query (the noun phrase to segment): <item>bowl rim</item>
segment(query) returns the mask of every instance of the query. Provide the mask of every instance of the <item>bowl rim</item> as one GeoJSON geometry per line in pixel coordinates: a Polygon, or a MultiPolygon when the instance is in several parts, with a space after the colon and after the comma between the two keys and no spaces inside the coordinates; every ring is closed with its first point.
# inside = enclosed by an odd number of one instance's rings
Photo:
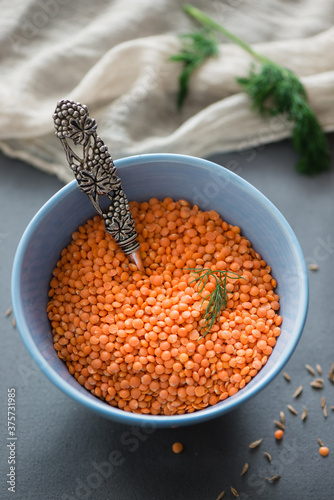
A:
{"type": "Polygon", "coordinates": [[[78,188],[75,180],[71,181],[59,190],[48,200],[42,206],[28,224],[21,238],[15,254],[12,271],[11,286],[12,306],[18,330],[25,346],[37,365],[52,383],[73,399],[92,411],[104,417],[124,424],[143,425],[154,427],[169,427],[198,424],[209,419],[218,417],[234,409],[264,389],[279,373],[292,355],[300,339],[307,316],[309,291],[307,270],[302,250],[295,234],[290,225],[283,215],[270,200],[255,187],[235,173],[212,161],[187,155],[168,153],[153,153],[130,156],[114,161],[117,170],[136,165],[141,162],[149,163],[156,162],[180,162],[186,165],[198,166],[210,170],[224,171],[238,186],[243,186],[250,190],[257,199],[265,203],[267,209],[271,214],[284,229],[290,239],[296,259],[299,263],[298,273],[301,277],[302,286],[299,291],[300,295],[300,305],[295,322],[294,333],[287,344],[284,351],[267,374],[261,380],[260,386],[256,384],[246,391],[241,390],[235,395],[224,400],[222,406],[218,403],[196,412],[173,416],[136,414],[113,407],[98,399],[87,391],[87,395],[79,391],[60,376],[58,372],[48,364],[36,346],[25,318],[20,292],[20,277],[25,251],[34,232],[46,214],[56,206],[63,196],[78,188]]]}

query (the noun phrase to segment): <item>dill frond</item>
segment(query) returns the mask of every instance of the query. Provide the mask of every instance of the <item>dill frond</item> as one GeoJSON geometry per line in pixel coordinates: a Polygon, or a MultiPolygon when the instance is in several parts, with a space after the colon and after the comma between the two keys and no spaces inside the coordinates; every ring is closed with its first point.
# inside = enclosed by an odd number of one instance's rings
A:
{"type": "Polygon", "coordinates": [[[244,78],[237,78],[238,82],[251,99],[253,109],[264,115],[269,115],[273,116],[284,115],[286,119],[294,124],[292,135],[294,149],[299,153],[300,157],[296,165],[296,171],[305,174],[312,175],[328,169],[330,164],[330,155],[326,137],[314,113],[308,103],[305,88],[293,72],[272,62],[268,61],[263,63],[258,73],[251,69],[249,76],[244,78]]]}
{"type": "Polygon", "coordinates": [[[248,52],[258,64],[257,69],[253,64],[247,77],[236,79],[243,89],[249,96],[254,110],[264,115],[274,116],[282,115],[293,124],[292,139],[294,148],[300,155],[296,165],[296,170],[302,174],[315,175],[330,168],[330,154],[328,142],[322,128],[309,104],[305,88],[295,73],[285,67],[279,65],[262,55],[254,51],[252,47],[212,19],[199,9],[186,3],[183,8],[186,13],[201,24],[205,29],[184,36],[184,45],[182,51],[170,59],[174,61],[181,61],[185,65],[179,79],[178,107],[181,108],[189,89],[189,82],[192,72],[209,57],[218,54],[218,46],[214,34],[219,32],[248,52]]]}
{"type": "Polygon", "coordinates": [[[199,330],[204,331],[201,337],[205,337],[220,316],[221,311],[226,308],[228,300],[228,293],[226,288],[227,282],[227,278],[232,279],[245,279],[233,271],[213,270],[206,268],[188,268],[186,269],[195,275],[189,283],[189,285],[193,283],[197,283],[197,293],[201,296],[202,300],[201,307],[205,306],[199,330]],[[203,294],[205,287],[211,275],[215,281],[215,287],[213,291],[204,295],[203,294]]]}
{"type": "Polygon", "coordinates": [[[182,46],[180,53],[177,54],[170,57],[170,60],[177,62],[181,62],[183,65],[183,69],[179,77],[179,90],[177,98],[177,106],[180,111],[189,92],[189,82],[191,76],[197,67],[201,65],[204,61],[210,57],[218,55],[218,47],[215,35],[207,29],[203,29],[189,34],[180,35],[182,46]]]}

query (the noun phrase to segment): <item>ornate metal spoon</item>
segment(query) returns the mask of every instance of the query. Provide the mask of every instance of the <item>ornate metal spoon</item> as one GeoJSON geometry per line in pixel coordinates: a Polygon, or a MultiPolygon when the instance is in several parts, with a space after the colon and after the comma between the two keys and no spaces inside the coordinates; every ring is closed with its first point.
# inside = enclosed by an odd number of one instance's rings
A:
{"type": "Polygon", "coordinates": [[[95,209],[104,219],[105,229],[114,239],[131,261],[136,264],[139,270],[143,273],[144,269],[139,250],[139,245],[134,223],[126,195],[122,189],[120,178],[116,174],[116,169],[107,147],[96,133],[97,125],[94,119],[89,117],[87,106],[68,100],[61,100],[57,105],[53,115],[56,134],[64,148],[67,160],[75,176],[80,190],[88,196],[95,209]],[[72,150],[67,141],[69,139],[73,140],[74,144],[82,146],[83,150],[82,158],[72,150]],[[106,211],[103,210],[99,202],[99,195],[107,197],[110,203],[106,211]]]}

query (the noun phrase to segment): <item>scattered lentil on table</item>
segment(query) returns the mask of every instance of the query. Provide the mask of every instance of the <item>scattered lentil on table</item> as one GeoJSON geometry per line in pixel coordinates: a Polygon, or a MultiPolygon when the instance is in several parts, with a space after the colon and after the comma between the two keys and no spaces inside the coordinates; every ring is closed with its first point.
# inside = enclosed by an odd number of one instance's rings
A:
{"type": "MultiPolygon", "coordinates": [[[[141,274],[120,250],[109,234],[105,233],[102,217],[96,215],[73,233],[71,243],[63,250],[54,270],[50,286],[47,312],[52,327],[54,347],[76,380],[94,395],[111,405],[134,413],[174,415],[193,412],[215,404],[237,393],[257,374],[266,363],[280,334],[279,296],[275,292],[276,282],[271,273],[271,268],[252,247],[250,242],[241,233],[240,228],[227,223],[214,211],[203,211],[184,200],[174,201],[169,197],[161,201],[153,197],[146,203],[131,202],[130,206],[135,222],[146,275],[141,274]],[[239,274],[242,279],[227,279],[228,302],[217,321],[205,338],[201,338],[200,323],[204,306],[188,269],[199,267],[231,271],[239,274]]],[[[215,285],[214,279],[209,279],[204,290],[210,293],[215,285]]]]}
{"type": "Polygon", "coordinates": [[[174,442],[176,443],[173,443],[172,447],[172,451],[176,454],[178,454],[182,452],[183,450],[183,444],[179,442],[174,442]]]}
{"type": "Polygon", "coordinates": [[[319,451],[320,455],[324,457],[328,456],[329,452],[329,448],[325,446],[321,446],[319,449],[319,451]]]}
{"type": "Polygon", "coordinates": [[[283,438],[284,432],[282,429],[277,429],[274,434],[276,440],[281,440],[283,438]]]}

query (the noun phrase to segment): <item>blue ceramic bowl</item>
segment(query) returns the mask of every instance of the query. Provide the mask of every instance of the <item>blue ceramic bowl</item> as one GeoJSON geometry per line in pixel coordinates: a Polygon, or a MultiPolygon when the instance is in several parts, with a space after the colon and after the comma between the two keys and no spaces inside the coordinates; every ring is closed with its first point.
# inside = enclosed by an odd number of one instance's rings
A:
{"type": "Polygon", "coordinates": [[[213,406],[191,414],[168,416],[138,415],[114,408],[93,396],[77,382],[57,355],[53,346],[51,330],[46,311],[51,274],[63,248],[69,244],[72,232],[95,213],[87,197],[80,192],[74,180],[58,192],[43,206],[30,223],[21,239],[15,258],[12,277],[12,302],[18,329],[29,352],[41,370],[57,387],[75,400],[102,416],[126,424],[159,427],[170,427],[194,424],[217,417],[237,407],[263,389],[281,370],[292,354],[300,337],[306,317],[308,304],[308,284],[306,267],[300,246],[294,233],[284,217],[267,198],[246,181],[222,167],[203,159],[171,154],[153,154],[125,158],[115,162],[125,192],[130,200],[145,201],[152,197],[163,198],[185,199],[203,209],[218,211],[226,221],[239,226],[254,248],[268,263],[277,282],[283,320],[281,335],[267,363],[253,380],[235,395],[213,406]]]}

